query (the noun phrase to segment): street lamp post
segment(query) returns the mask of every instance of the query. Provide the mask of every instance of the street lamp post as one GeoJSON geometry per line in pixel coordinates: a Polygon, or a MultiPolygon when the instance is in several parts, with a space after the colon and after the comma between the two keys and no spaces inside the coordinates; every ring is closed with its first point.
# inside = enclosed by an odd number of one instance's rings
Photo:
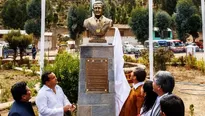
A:
{"type": "Polygon", "coordinates": [[[46,6],[45,0],[41,0],[41,36],[40,40],[41,38],[40,45],[40,78],[42,74],[43,73],[44,65],[44,39],[45,25],[45,4],[46,6]]]}
{"type": "Polygon", "coordinates": [[[202,25],[203,35],[202,33],[203,37],[203,49],[204,53],[203,58],[205,61],[205,18],[204,14],[205,16],[204,12],[205,8],[204,10],[204,0],[201,0],[201,4],[202,16],[202,25]]]}
{"type": "Polygon", "coordinates": [[[150,80],[153,80],[153,7],[152,9],[153,0],[149,0],[149,57],[150,71],[150,80]]]}

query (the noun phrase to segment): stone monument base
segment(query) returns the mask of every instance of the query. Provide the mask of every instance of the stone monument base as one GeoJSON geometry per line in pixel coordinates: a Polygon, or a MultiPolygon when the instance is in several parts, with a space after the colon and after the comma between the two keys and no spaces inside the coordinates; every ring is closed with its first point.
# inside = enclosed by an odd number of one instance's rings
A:
{"type": "Polygon", "coordinates": [[[108,42],[104,39],[93,39],[89,40],[89,43],[106,43],[108,42]]]}
{"type": "Polygon", "coordinates": [[[78,107],[77,116],[115,116],[115,96],[114,69],[114,46],[112,45],[104,45],[96,43],[91,43],[87,45],[81,45],[80,48],[80,68],[78,94],[78,107]]]}

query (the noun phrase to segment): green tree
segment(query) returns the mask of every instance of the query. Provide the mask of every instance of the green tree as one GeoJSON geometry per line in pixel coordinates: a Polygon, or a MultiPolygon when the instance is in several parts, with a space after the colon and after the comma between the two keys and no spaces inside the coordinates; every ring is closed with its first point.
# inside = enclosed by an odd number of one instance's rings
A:
{"type": "Polygon", "coordinates": [[[175,11],[176,5],[178,0],[164,0],[163,4],[164,3],[163,5],[162,3],[162,8],[161,9],[165,11],[171,16],[175,11]]]}
{"type": "Polygon", "coordinates": [[[106,1],[106,5],[108,8],[108,9],[110,16],[111,20],[112,18],[113,23],[115,23],[115,19],[116,15],[115,17],[116,13],[116,9],[115,6],[116,8],[116,3],[113,1],[108,1],[107,3],[106,1]]]}
{"type": "Polygon", "coordinates": [[[188,20],[189,27],[190,31],[189,29],[189,35],[190,33],[193,37],[193,41],[195,42],[195,40],[198,36],[199,38],[198,31],[200,31],[202,26],[202,21],[200,15],[196,14],[192,15],[188,20]]]}
{"type": "Polygon", "coordinates": [[[54,64],[50,65],[47,65],[44,70],[47,71],[51,71],[55,73],[57,78],[58,78],[59,82],[59,84],[62,88],[65,94],[69,99],[71,103],[77,103],[78,93],[78,83],[80,63],[79,56],[71,55],[66,52],[61,53],[63,54],[58,54],[56,58],[55,59],[54,64]]]}
{"type": "Polygon", "coordinates": [[[149,25],[148,18],[149,20],[148,9],[146,8],[137,8],[133,10],[131,14],[131,17],[129,21],[129,24],[133,32],[137,38],[139,42],[144,43],[144,41],[148,39],[148,23],[149,25]]]}
{"type": "Polygon", "coordinates": [[[200,10],[201,2],[201,0],[192,0],[192,1],[197,8],[198,12],[200,10]]]}
{"type": "Polygon", "coordinates": [[[26,33],[31,34],[33,34],[35,38],[35,43],[36,45],[40,36],[41,30],[40,31],[41,27],[41,23],[40,19],[29,19],[31,20],[27,20],[24,29],[25,27],[26,33]]]}
{"type": "Polygon", "coordinates": [[[2,21],[3,25],[7,28],[19,29],[23,29],[24,27],[25,22],[28,18],[28,16],[26,10],[26,6],[27,0],[9,0],[7,1],[6,1],[1,12],[2,21]]]}
{"type": "Polygon", "coordinates": [[[167,12],[163,11],[159,11],[156,13],[155,20],[155,26],[159,28],[159,30],[161,33],[161,37],[164,38],[165,37],[164,33],[167,29],[168,28],[170,27],[171,22],[171,18],[169,14],[167,12]]]}
{"type": "Polygon", "coordinates": [[[191,28],[190,23],[197,23],[199,22],[190,22],[191,19],[193,21],[193,17],[197,17],[193,15],[196,15],[197,14],[197,10],[192,1],[193,0],[179,0],[177,4],[176,10],[177,10],[176,14],[176,18],[175,23],[176,21],[176,26],[177,32],[179,39],[185,42],[186,41],[185,38],[186,33],[191,33],[189,34],[194,33],[190,31],[194,31],[193,27],[194,28],[196,33],[199,29],[200,28],[196,29],[195,27],[196,26],[192,27],[191,28]]]}
{"type": "Polygon", "coordinates": [[[18,31],[13,30],[12,31],[8,33],[8,34],[3,36],[4,39],[7,43],[8,41],[9,47],[10,48],[14,50],[13,58],[14,62],[16,61],[17,54],[17,50],[19,43],[20,38],[21,34],[19,29],[18,31]]]}
{"type": "Polygon", "coordinates": [[[27,12],[30,19],[26,21],[24,28],[25,28],[26,32],[26,33],[31,34],[33,34],[36,40],[35,43],[36,45],[38,42],[38,40],[40,36],[41,30],[41,18],[40,20],[41,16],[41,0],[33,0],[29,1],[29,2],[27,6],[27,12]]]}
{"type": "Polygon", "coordinates": [[[32,43],[33,35],[32,34],[30,35],[26,35],[24,34],[20,36],[18,44],[18,47],[20,51],[20,60],[24,59],[23,58],[24,53],[26,49],[28,46],[29,45],[32,43]]]}
{"type": "MultiPolygon", "coordinates": [[[[41,29],[41,0],[33,0],[29,1],[29,2],[27,6],[27,11],[29,18],[29,20],[27,20],[24,27],[26,31],[26,33],[31,34],[33,34],[36,40],[35,39],[35,44],[39,43],[38,42],[39,37],[40,39],[41,29]]],[[[54,9],[52,5],[52,2],[48,0],[46,0],[46,11],[45,18],[46,16],[45,22],[45,26],[49,29],[54,22],[56,24],[58,20],[58,17],[57,17],[54,9]]]]}
{"type": "Polygon", "coordinates": [[[88,12],[89,11],[87,7],[85,6],[87,5],[83,5],[79,4],[78,6],[74,5],[71,6],[68,13],[68,19],[67,17],[68,24],[67,26],[70,33],[70,35],[71,39],[75,40],[77,45],[79,45],[80,36],[85,30],[85,28],[83,26],[84,20],[87,18],[88,12]]]}

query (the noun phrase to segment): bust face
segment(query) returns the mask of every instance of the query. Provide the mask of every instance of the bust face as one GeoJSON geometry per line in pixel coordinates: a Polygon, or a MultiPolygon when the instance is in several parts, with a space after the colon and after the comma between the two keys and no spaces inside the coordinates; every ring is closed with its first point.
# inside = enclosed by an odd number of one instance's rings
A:
{"type": "Polygon", "coordinates": [[[95,16],[100,17],[102,15],[103,9],[103,5],[99,3],[95,3],[93,6],[93,8],[95,16]]]}

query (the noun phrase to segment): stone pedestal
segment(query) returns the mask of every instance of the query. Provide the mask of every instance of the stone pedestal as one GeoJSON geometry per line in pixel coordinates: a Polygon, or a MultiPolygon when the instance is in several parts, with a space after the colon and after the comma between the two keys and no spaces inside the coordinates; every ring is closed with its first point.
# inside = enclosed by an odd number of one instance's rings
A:
{"type": "MultiPolygon", "coordinates": [[[[86,45],[81,45],[80,48],[80,69],[78,97],[78,109],[77,115],[80,116],[115,116],[115,97],[114,76],[114,46],[110,45],[102,44],[90,44],[86,45]],[[92,89],[92,90],[87,86],[90,84],[86,81],[90,80],[87,78],[93,78],[93,79],[100,78],[98,74],[101,74],[101,73],[98,72],[103,72],[102,75],[104,75],[103,79],[102,80],[103,82],[99,79],[98,80],[99,82],[96,80],[91,83],[100,83],[99,85],[97,84],[98,85],[93,84],[92,89]],[[89,72],[87,68],[92,65],[88,64],[90,60],[95,62],[95,59],[98,59],[98,61],[103,61],[98,65],[94,64],[93,66],[97,67],[96,70],[94,68],[93,74],[89,74],[92,73],[92,72],[89,72]],[[107,89],[99,89],[100,85],[106,81],[105,85],[103,84],[103,86],[107,87],[107,89]],[[95,92],[95,87],[98,87],[95,92]],[[101,64],[104,66],[102,67],[101,68],[101,64]],[[107,81],[105,80],[104,80],[106,77],[107,81]]],[[[93,68],[95,67],[90,67],[93,68]]]]}

